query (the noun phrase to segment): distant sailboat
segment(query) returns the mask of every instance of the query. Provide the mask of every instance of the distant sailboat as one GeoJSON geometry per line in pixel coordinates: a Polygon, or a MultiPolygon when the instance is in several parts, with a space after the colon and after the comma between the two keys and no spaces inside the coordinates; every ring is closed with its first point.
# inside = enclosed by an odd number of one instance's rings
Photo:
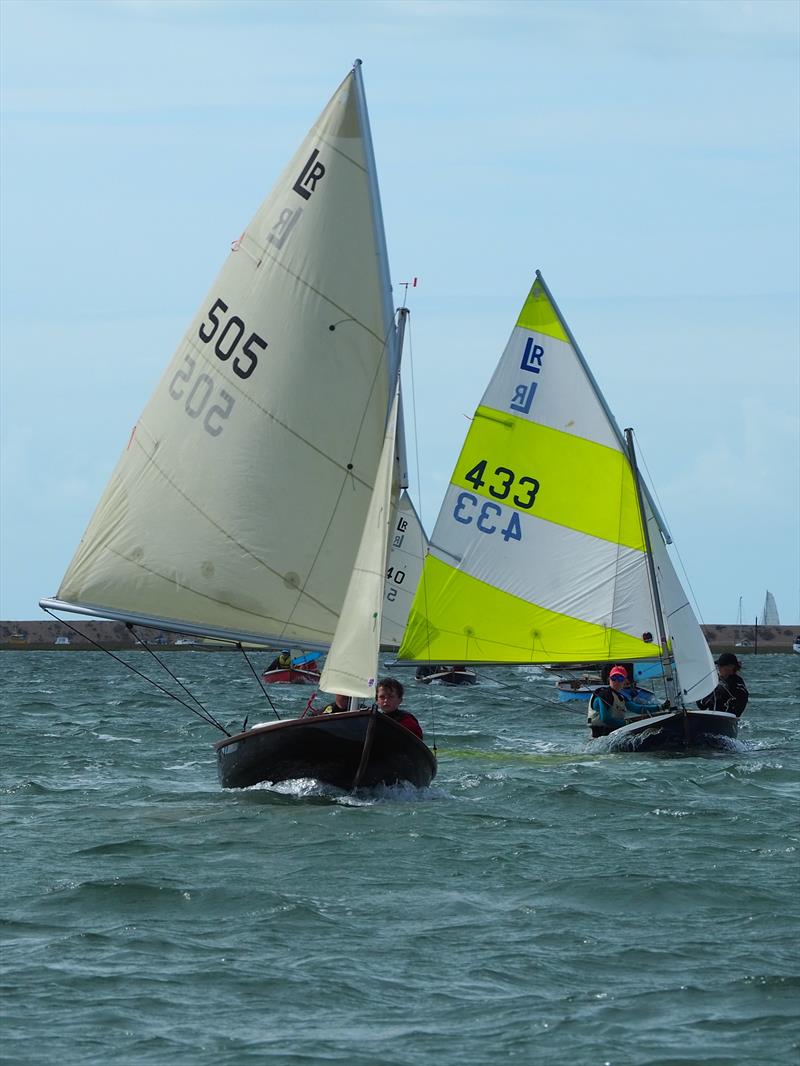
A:
{"type": "MultiPolygon", "coordinates": [[[[357,61],[240,237],[185,335],[135,430],[54,598],[41,601],[42,606],[270,648],[330,649],[321,683],[325,691],[374,700],[387,567],[388,538],[399,492],[399,365],[406,311],[393,309],[381,208],[361,71],[357,61]]],[[[373,709],[273,722],[226,737],[216,744],[220,782],[229,788],[309,776],[346,789],[405,781],[424,787],[437,771],[434,755],[412,732],[373,709]]]]}
{"type": "Polygon", "coordinates": [[[637,661],[658,656],[663,664],[670,710],[627,723],[613,734],[614,745],[641,748],[716,742],[717,737],[736,735],[736,716],[698,711],[689,704],[714,690],[718,678],[711,653],[670,561],[660,520],[640,481],[630,431],[623,436],[542,277],[538,273],[507,346],[473,418],[435,526],[399,658],[419,663],[500,664],[637,661]]]}
{"type": "Polygon", "coordinates": [[[780,625],[780,621],[775,599],[772,593],[767,590],[766,593],[760,621],[761,626],[775,626],[780,625]]]}

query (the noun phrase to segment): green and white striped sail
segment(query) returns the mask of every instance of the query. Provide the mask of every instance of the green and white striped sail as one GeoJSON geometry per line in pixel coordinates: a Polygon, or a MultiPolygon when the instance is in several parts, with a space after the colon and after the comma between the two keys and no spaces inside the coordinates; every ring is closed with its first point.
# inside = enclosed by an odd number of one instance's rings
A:
{"type": "Polygon", "coordinates": [[[643,633],[659,634],[648,578],[644,535],[633,474],[622,438],[583,360],[573,344],[541,278],[537,275],[502,357],[472,421],[436,524],[399,656],[411,661],[528,663],[651,658],[663,649],[642,639],[643,633]]]}
{"type": "Polygon", "coordinates": [[[342,606],[370,500],[397,375],[395,332],[383,226],[359,65],[343,81],[229,255],[175,353],[137,425],[62,582],[56,599],[42,605],[277,646],[328,646],[342,606]]]}

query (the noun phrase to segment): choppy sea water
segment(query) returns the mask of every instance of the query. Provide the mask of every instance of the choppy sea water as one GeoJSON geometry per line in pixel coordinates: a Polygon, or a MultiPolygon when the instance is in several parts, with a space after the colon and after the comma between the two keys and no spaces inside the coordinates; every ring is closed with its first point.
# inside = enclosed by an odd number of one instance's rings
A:
{"type": "MultiPolygon", "coordinates": [[[[2,1061],[7,1064],[347,1064],[351,1066],[484,1066],[497,1062],[559,1064],[786,1064],[798,1061],[800,991],[798,822],[800,655],[762,655],[745,661],[751,702],[732,750],[698,757],[611,754],[588,743],[580,705],[554,703],[553,682],[536,670],[486,670],[474,688],[426,688],[409,681],[406,702],[438,745],[439,773],[429,790],[398,789],[356,799],[306,783],[233,792],[218,787],[210,729],[101,653],[2,653],[3,678],[2,1061]]],[[[268,718],[247,667],[235,655],[182,652],[164,657],[227,725],[268,718]]],[[[276,691],[280,707],[302,709],[308,693],[295,687],[276,691]]],[[[145,655],[126,656],[144,669],[145,655]]]]}

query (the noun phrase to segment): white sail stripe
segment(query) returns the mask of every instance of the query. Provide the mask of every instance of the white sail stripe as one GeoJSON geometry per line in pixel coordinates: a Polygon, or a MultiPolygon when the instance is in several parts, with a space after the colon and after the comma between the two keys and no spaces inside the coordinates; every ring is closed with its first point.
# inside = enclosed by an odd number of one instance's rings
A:
{"type": "Polygon", "coordinates": [[[581,621],[617,630],[639,639],[645,631],[657,632],[647,576],[646,559],[644,553],[504,507],[500,516],[490,510],[482,523],[485,528],[495,527],[494,533],[481,533],[476,523],[485,501],[481,498],[474,509],[468,503],[460,512],[463,517],[472,516],[469,525],[458,521],[453,517],[463,490],[450,484],[431,540],[430,553],[448,565],[453,566],[452,555],[460,559],[457,570],[530,603],[581,621]],[[512,513],[519,516],[521,540],[502,538],[512,513]]]}
{"type": "Polygon", "coordinates": [[[571,344],[516,325],[485,393],[481,404],[502,411],[508,411],[518,418],[554,429],[621,451],[617,436],[571,344]],[[529,341],[543,350],[536,358],[542,360],[537,372],[521,368],[523,361],[532,362],[530,356],[525,361],[525,353],[529,341]]]}

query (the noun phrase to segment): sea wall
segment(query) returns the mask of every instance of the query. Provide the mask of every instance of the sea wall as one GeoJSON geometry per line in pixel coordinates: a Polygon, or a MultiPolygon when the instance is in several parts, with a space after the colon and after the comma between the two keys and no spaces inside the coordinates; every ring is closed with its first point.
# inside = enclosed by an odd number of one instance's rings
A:
{"type": "MultiPolygon", "coordinates": [[[[0,622],[0,650],[53,650],[57,651],[86,650],[98,645],[105,649],[135,649],[140,647],[132,633],[123,623],[104,621],[78,620],[65,623],[53,620],[0,622]]],[[[763,627],[709,624],[702,627],[712,652],[734,651],[739,655],[745,655],[760,652],[791,652],[795,635],[800,634],[800,627],[774,626],[763,627]]],[[[150,644],[169,646],[171,650],[193,650],[225,651],[234,648],[231,644],[197,639],[196,643],[185,643],[186,638],[177,633],[136,627],[135,632],[150,644]]]]}

